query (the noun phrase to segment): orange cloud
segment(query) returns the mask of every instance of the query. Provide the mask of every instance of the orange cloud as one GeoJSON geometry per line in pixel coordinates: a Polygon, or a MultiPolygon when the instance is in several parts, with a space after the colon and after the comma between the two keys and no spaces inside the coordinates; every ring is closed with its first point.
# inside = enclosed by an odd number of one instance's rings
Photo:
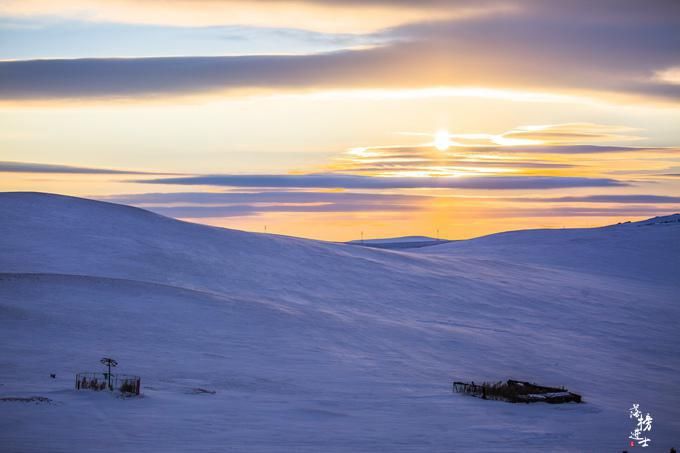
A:
{"type": "MultiPolygon", "coordinates": [[[[374,176],[488,176],[509,174],[524,175],[570,175],[580,166],[580,173],[597,174],[599,165],[593,166],[597,159],[581,157],[579,165],[565,155],[594,155],[628,153],[648,154],[678,152],[674,149],[596,145],[590,143],[632,140],[641,138],[627,133],[636,130],[628,127],[587,123],[567,123],[548,125],[524,126],[499,134],[477,133],[450,133],[448,149],[439,149],[433,138],[445,132],[431,133],[405,133],[409,135],[424,136],[425,143],[410,146],[400,145],[374,146],[351,148],[339,157],[325,170],[374,176]]],[[[623,159],[621,164],[629,163],[631,159],[623,159]]]]}

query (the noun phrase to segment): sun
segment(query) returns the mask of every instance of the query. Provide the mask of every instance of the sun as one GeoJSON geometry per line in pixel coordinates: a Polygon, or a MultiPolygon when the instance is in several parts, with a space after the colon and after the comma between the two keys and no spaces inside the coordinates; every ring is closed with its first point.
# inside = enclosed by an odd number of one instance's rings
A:
{"type": "Polygon", "coordinates": [[[445,151],[449,148],[450,144],[450,134],[445,130],[438,130],[434,136],[434,140],[433,145],[440,151],[445,151]]]}

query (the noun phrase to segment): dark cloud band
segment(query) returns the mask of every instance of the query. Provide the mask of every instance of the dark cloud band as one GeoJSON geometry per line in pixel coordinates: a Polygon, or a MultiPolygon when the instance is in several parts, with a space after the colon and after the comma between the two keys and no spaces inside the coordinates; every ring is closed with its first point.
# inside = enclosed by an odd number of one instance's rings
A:
{"type": "Polygon", "coordinates": [[[561,203],[596,203],[619,204],[680,204],[680,197],[673,196],[653,195],[593,195],[589,196],[576,196],[554,197],[548,197],[536,198],[532,197],[518,198],[512,198],[507,200],[517,202],[538,202],[561,203]]]}
{"type": "Polygon", "coordinates": [[[163,173],[153,173],[134,171],[81,167],[60,165],[36,163],[14,162],[0,162],[0,172],[35,173],[50,173],[73,174],[159,174],[163,173]]]}
{"type": "Polygon", "coordinates": [[[287,213],[296,212],[319,213],[344,212],[405,212],[431,208],[434,199],[459,211],[482,207],[486,213],[502,216],[592,216],[637,215],[661,213],[665,210],[658,205],[680,205],[680,197],[652,195],[597,195],[574,197],[518,197],[498,198],[412,195],[346,192],[287,191],[255,191],[251,192],[196,192],[132,194],[97,197],[102,200],[138,206],[168,216],[182,218],[212,218],[250,216],[262,213],[287,213]],[[576,203],[597,204],[598,207],[559,206],[563,203],[576,203]],[[524,208],[523,202],[530,202],[540,207],[524,208]],[[521,203],[510,209],[496,206],[508,206],[512,203],[521,203]]]}
{"type": "Polygon", "coordinates": [[[607,187],[624,186],[628,183],[612,179],[602,178],[528,176],[460,177],[378,177],[336,174],[312,174],[308,175],[220,175],[154,179],[137,181],[152,184],[199,185],[234,187],[320,188],[367,189],[435,188],[484,189],[542,189],[584,187],[607,187]]]}
{"type": "Polygon", "coordinates": [[[0,62],[0,99],[9,100],[81,98],[102,98],[179,95],[230,89],[401,88],[444,86],[477,86],[519,89],[561,89],[586,91],[590,93],[635,95],[675,102],[680,101],[680,85],[655,78],[655,74],[677,65],[680,60],[680,22],[677,18],[678,7],[668,2],[634,2],[606,2],[611,8],[593,8],[589,1],[588,10],[610,12],[606,14],[589,14],[587,20],[582,15],[585,2],[531,2],[528,8],[524,3],[506,2],[519,7],[515,12],[484,15],[470,19],[410,24],[381,32],[375,37],[391,44],[374,48],[305,55],[277,55],[214,57],[192,57],[6,61],[0,62]]]}

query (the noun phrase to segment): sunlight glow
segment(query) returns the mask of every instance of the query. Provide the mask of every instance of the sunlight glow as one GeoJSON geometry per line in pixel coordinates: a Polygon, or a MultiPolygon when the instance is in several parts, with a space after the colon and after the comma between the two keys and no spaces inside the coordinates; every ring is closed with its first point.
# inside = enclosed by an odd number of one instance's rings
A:
{"type": "Polygon", "coordinates": [[[450,134],[445,130],[440,130],[435,134],[434,139],[434,146],[440,151],[445,151],[449,148],[450,144],[450,134]]]}
{"type": "Polygon", "coordinates": [[[482,87],[456,86],[440,86],[438,87],[390,89],[381,89],[375,88],[371,89],[351,88],[336,90],[315,90],[303,92],[277,93],[270,95],[276,97],[303,97],[319,99],[351,99],[374,100],[404,100],[434,98],[447,98],[452,97],[503,100],[521,102],[554,103],[568,103],[593,104],[593,100],[587,97],[570,94],[563,94],[541,91],[531,91],[512,89],[505,89],[482,87]]]}
{"type": "Polygon", "coordinates": [[[680,84],[680,66],[675,66],[656,73],[654,79],[664,82],[672,84],[680,84]]]}

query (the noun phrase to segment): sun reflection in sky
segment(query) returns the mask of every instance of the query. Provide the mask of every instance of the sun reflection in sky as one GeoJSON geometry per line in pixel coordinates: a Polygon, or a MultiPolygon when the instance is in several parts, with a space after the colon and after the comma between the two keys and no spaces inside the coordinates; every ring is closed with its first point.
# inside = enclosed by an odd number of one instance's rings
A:
{"type": "Polygon", "coordinates": [[[428,137],[431,141],[408,145],[396,145],[396,144],[350,148],[331,164],[327,171],[378,177],[447,177],[488,176],[508,174],[532,174],[541,173],[550,174],[568,166],[563,163],[559,155],[540,154],[528,155],[517,147],[523,148],[528,152],[534,145],[545,145],[547,142],[542,135],[560,132],[559,136],[564,135],[564,129],[571,129],[572,125],[522,126],[507,132],[497,134],[487,133],[452,133],[445,129],[441,129],[434,133],[416,132],[404,132],[399,135],[428,137]]]}
{"type": "Polygon", "coordinates": [[[445,151],[449,148],[450,144],[450,134],[445,130],[440,130],[435,133],[434,139],[434,146],[440,151],[445,151]]]}

